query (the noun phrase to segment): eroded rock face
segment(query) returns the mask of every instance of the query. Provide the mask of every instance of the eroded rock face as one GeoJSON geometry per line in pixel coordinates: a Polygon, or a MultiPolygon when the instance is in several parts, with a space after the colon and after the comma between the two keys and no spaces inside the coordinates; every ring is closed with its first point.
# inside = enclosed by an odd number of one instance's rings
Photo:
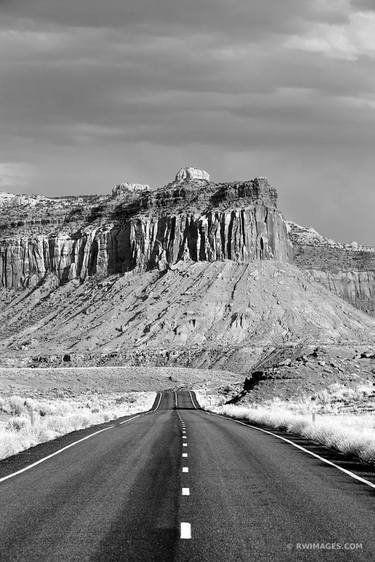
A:
{"type": "Polygon", "coordinates": [[[124,183],[117,184],[112,190],[112,196],[115,197],[122,196],[120,195],[131,193],[138,193],[148,191],[150,190],[150,186],[145,184],[133,183],[124,182],[124,183]]]}
{"type": "MultiPolygon", "coordinates": [[[[292,251],[283,217],[276,207],[276,191],[264,178],[245,182],[224,184],[208,183],[209,175],[204,171],[186,168],[176,176],[182,180],[182,185],[171,185],[153,192],[143,190],[135,197],[116,199],[86,201],[67,215],[69,204],[58,202],[59,222],[53,226],[53,207],[49,211],[48,225],[43,218],[43,207],[28,215],[20,230],[14,214],[12,224],[4,229],[8,235],[0,244],[0,286],[13,289],[37,285],[46,275],[53,274],[62,283],[76,279],[82,281],[92,275],[104,276],[133,270],[142,271],[156,269],[165,270],[180,261],[209,262],[228,260],[245,263],[258,259],[276,259],[288,262],[292,251]],[[196,184],[197,179],[204,181],[205,187],[196,184]]],[[[128,192],[128,184],[119,185],[119,193],[123,189],[128,192]]]]}
{"type": "Polygon", "coordinates": [[[114,191],[114,195],[69,197],[52,199],[28,195],[31,203],[27,204],[28,199],[2,196],[0,207],[0,288],[19,289],[36,285],[51,274],[59,284],[74,280],[82,281],[93,275],[103,276],[131,271],[166,270],[181,261],[208,262],[230,260],[240,263],[249,263],[254,260],[273,259],[285,262],[293,262],[334,293],[366,312],[375,315],[375,249],[363,247],[356,243],[340,244],[325,238],[314,230],[285,221],[277,208],[277,192],[264,177],[246,181],[219,183],[210,182],[207,172],[193,168],[184,168],[176,175],[176,181],[158,190],[149,190],[147,185],[121,183],[114,191]]]}
{"type": "MultiPolygon", "coordinates": [[[[0,360],[3,365],[4,357],[14,354],[20,358],[44,355],[64,357],[67,352],[73,362],[80,356],[84,365],[91,361],[98,365],[117,357],[118,365],[173,365],[206,368],[214,367],[245,373],[266,348],[303,342],[302,347],[311,342],[312,346],[348,342],[374,347],[375,319],[365,316],[309,278],[307,273],[289,264],[266,260],[243,264],[228,260],[211,262],[181,262],[161,276],[157,270],[109,277],[100,281],[90,278],[81,284],[72,283],[62,287],[41,285],[33,291],[25,291],[20,298],[13,298],[8,306],[2,300],[0,308],[0,360]]],[[[275,356],[268,353],[263,365],[274,364],[275,356]]],[[[322,369],[314,375],[321,379],[322,369]]]]}
{"type": "Polygon", "coordinates": [[[172,216],[138,217],[131,218],[124,224],[107,225],[88,228],[77,236],[59,235],[5,240],[0,245],[0,286],[8,288],[20,288],[36,284],[48,273],[54,273],[61,283],[76,279],[83,280],[91,275],[98,274],[103,276],[114,273],[122,273],[133,270],[167,269],[182,260],[203,261],[209,262],[227,260],[247,263],[256,259],[275,259],[287,262],[291,256],[291,246],[288,240],[285,224],[279,211],[261,205],[243,209],[224,211],[211,211],[202,215],[186,213],[172,216]]]}
{"type": "Polygon", "coordinates": [[[176,183],[183,182],[197,181],[201,181],[209,183],[210,181],[210,177],[209,173],[204,170],[198,169],[191,167],[186,167],[180,169],[176,176],[175,181],[176,183]]]}
{"type": "Polygon", "coordinates": [[[375,270],[371,271],[360,271],[356,270],[340,271],[333,271],[312,269],[306,268],[310,273],[313,279],[319,282],[332,292],[339,296],[357,308],[375,317],[375,270]]]}
{"type": "Polygon", "coordinates": [[[14,194],[4,192],[0,192],[0,207],[6,207],[10,208],[15,207],[19,209],[21,208],[34,207],[40,203],[48,203],[49,199],[41,195],[36,195],[14,194]]]}
{"type": "Polygon", "coordinates": [[[311,228],[307,229],[288,221],[287,225],[290,238],[293,244],[293,262],[302,269],[309,271],[312,277],[331,291],[356,307],[371,315],[375,315],[375,249],[362,246],[355,242],[348,244],[341,244],[325,238],[311,228]]]}

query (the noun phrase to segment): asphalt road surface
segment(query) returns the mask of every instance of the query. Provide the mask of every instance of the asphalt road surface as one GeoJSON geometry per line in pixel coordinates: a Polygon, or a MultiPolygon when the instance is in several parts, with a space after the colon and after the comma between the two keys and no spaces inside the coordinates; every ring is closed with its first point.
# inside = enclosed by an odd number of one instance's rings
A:
{"type": "Polygon", "coordinates": [[[151,412],[112,426],[11,478],[3,481],[0,465],[0,561],[87,561],[204,561],[375,560],[374,520],[375,490],[280,439],[222,417],[211,415],[200,410],[193,392],[159,393],[151,412]]]}

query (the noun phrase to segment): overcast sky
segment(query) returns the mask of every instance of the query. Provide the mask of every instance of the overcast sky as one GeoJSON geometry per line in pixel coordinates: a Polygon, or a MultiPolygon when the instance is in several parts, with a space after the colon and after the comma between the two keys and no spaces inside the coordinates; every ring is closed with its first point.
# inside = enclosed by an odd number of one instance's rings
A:
{"type": "Polygon", "coordinates": [[[140,182],[156,186],[167,184],[181,166],[190,165],[208,170],[215,181],[267,176],[279,192],[279,207],[290,220],[313,226],[330,237],[347,241],[354,240],[375,245],[374,214],[375,202],[375,0],[0,0],[0,191],[42,193],[48,195],[109,192],[114,184],[121,181],[140,182]]]}

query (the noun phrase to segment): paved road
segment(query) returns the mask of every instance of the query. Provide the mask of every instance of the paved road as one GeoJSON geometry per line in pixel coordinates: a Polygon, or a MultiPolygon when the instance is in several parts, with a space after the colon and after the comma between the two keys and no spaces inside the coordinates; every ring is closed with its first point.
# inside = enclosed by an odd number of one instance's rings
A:
{"type": "Polygon", "coordinates": [[[375,490],[355,480],[279,439],[221,417],[210,415],[198,409],[194,393],[184,392],[165,392],[158,396],[152,412],[105,431],[72,447],[23,473],[0,483],[0,560],[97,561],[204,561],[375,560],[374,520],[375,490]],[[319,550],[302,550],[305,543],[319,544],[319,550]]]}

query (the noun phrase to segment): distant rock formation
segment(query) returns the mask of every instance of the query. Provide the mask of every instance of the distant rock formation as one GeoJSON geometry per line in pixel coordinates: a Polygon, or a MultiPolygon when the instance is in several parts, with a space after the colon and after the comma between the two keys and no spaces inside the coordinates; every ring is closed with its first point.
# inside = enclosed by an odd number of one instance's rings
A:
{"type": "Polygon", "coordinates": [[[311,276],[322,284],[328,289],[356,307],[371,315],[375,315],[375,248],[366,247],[354,242],[347,244],[338,243],[321,235],[311,228],[306,228],[287,220],[289,237],[293,245],[293,261],[297,266],[310,272],[311,276]]]}
{"type": "Polygon", "coordinates": [[[42,203],[48,204],[49,199],[41,195],[15,194],[8,193],[4,192],[0,192],[0,207],[34,207],[42,203]]]}
{"type": "Polygon", "coordinates": [[[120,196],[124,194],[145,192],[150,190],[150,186],[145,184],[133,183],[124,182],[124,183],[117,184],[112,190],[112,197],[116,197],[120,196]]]}
{"type": "Polygon", "coordinates": [[[375,253],[375,248],[364,246],[355,241],[348,243],[340,243],[331,239],[326,238],[319,233],[312,227],[307,228],[291,221],[286,220],[286,224],[291,238],[298,245],[314,246],[319,247],[334,248],[342,250],[358,252],[366,252],[375,253]]]}
{"type": "Polygon", "coordinates": [[[249,263],[255,260],[277,260],[296,264],[300,268],[308,271],[312,277],[336,294],[366,312],[375,315],[375,249],[361,246],[357,243],[340,244],[324,237],[311,228],[305,228],[284,219],[277,207],[277,192],[264,177],[245,181],[214,183],[206,171],[190,167],[180,169],[172,183],[159,189],[151,190],[148,185],[123,182],[114,187],[111,194],[48,198],[37,195],[17,195],[0,193],[0,287],[15,290],[37,285],[48,275],[54,275],[58,284],[74,280],[82,281],[94,275],[104,276],[132,271],[166,270],[181,261],[210,262],[229,260],[239,263],[249,263]]]}
{"type": "MultiPolygon", "coordinates": [[[[53,273],[60,283],[76,279],[82,281],[95,274],[102,276],[134,270],[143,271],[154,269],[165,270],[180,261],[207,262],[230,260],[246,263],[259,259],[276,259],[289,262],[292,250],[283,216],[276,208],[277,192],[264,178],[241,182],[215,184],[208,182],[208,173],[188,168],[178,173],[177,177],[186,179],[176,184],[152,191],[134,189],[135,197],[120,199],[111,197],[75,202],[64,200],[52,201],[48,210],[42,205],[32,210],[21,224],[14,213],[12,222],[7,224],[4,216],[4,231],[8,234],[0,243],[0,288],[17,289],[36,285],[48,274],[53,273]],[[59,222],[52,223],[55,216],[59,222]]],[[[121,184],[115,193],[130,194],[129,184],[121,184]]]]}
{"type": "Polygon", "coordinates": [[[175,181],[177,183],[183,182],[200,181],[210,183],[210,177],[209,173],[204,170],[199,169],[191,167],[185,167],[180,169],[176,176],[175,181]]]}

